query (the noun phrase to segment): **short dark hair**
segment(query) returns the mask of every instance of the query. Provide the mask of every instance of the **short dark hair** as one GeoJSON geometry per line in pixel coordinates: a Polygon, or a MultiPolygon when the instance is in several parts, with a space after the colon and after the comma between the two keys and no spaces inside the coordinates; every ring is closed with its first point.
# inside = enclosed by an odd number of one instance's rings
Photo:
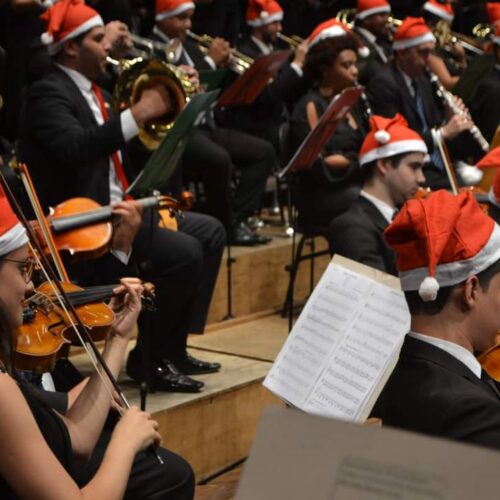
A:
{"type": "MultiPolygon", "coordinates": [[[[436,299],[433,301],[426,302],[421,299],[417,291],[405,291],[404,293],[411,315],[435,315],[441,312],[447,303],[454,288],[460,285],[460,284],[440,288],[437,295],[436,299]]],[[[476,275],[478,279],[479,285],[483,291],[487,291],[493,277],[500,273],[500,259],[476,275]]]]}
{"type": "MultiPolygon", "coordinates": [[[[361,169],[362,181],[363,183],[370,180],[375,176],[377,160],[374,160],[362,166],[361,169]]],[[[401,153],[385,158],[385,159],[389,161],[394,169],[398,168],[400,163],[403,158],[412,152],[404,152],[406,153],[401,153]]]]}
{"type": "Polygon", "coordinates": [[[315,82],[319,81],[322,76],[322,69],[327,66],[331,65],[342,51],[347,50],[353,50],[357,55],[358,43],[356,38],[352,33],[340,36],[327,38],[315,44],[308,51],[304,65],[304,73],[315,82]]]}

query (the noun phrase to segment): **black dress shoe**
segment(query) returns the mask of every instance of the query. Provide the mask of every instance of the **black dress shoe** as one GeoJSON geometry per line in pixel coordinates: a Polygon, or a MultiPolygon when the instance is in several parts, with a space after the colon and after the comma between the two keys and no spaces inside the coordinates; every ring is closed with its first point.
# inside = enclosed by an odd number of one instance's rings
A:
{"type": "MultiPolygon", "coordinates": [[[[151,393],[157,390],[167,392],[179,392],[194,393],[198,392],[204,387],[204,383],[193,379],[181,373],[171,361],[167,360],[163,360],[159,363],[152,363],[151,372],[149,378],[149,386],[151,393]]],[[[130,359],[127,361],[126,372],[128,376],[137,382],[143,381],[144,379],[141,366],[135,362],[131,362],[130,359]]]]}
{"type": "Polygon", "coordinates": [[[260,244],[257,236],[244,222],[240,222],[233,228],[232,233],[230,237],[230,241],[231,245],[236,246],[254,246],[260,244]]]}
{"type": "Polygon", "coordinates": [[[217,372],[221,367],[221,363],[209,362],[203,361],[195,358],[188,354],[187,354],[185,358],[173,362],[180,372],[187,374],[205,374],[217,372]]]}

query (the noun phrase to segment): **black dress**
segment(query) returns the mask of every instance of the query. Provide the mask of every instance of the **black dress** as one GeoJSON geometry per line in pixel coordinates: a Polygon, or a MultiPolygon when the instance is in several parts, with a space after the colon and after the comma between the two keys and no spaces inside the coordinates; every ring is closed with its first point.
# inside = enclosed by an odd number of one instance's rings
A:
{"type": "MultiPolygon", "coordinates": [[[[64,423],[58,416],[55,411],[51,409],[38,397],[35,389],[25,382],[19,382],[19,387],[25,398],[44,438],[52,452],[70,475],[73,475],[73,465],[71,441],[68,431],[64,423]]],[[[7,500],[18,498],[12,490],[6,480],[0,476],[0,498],[7,500]]],[[[0,367],[0,371],[4,372],[3,368],[0,367]]]]}
{"type": "MultiPolygon", "coordinates": [[[[327,227],[334,217],[349,208],[350,204],[356,199],[361,189],[361,178],[358,160],[358,155],[361,145],[368,130],[368,123],[360,106],[356,105],[352,108],[351,112],[358,126],[357,130],[352,128],[346,118],[339,125],[330,139],[325,145],[322,156],[324,157],[335,154],[341,154],[351,160],[350,166],[345,170],[338,172],[327,166],[320,157],[311,168],[298,174],[298,180],[295,193],[295,203],[299,212],[299,226],[313,227],[327,227]]],[[[306,108],[309,102],[313,102],[319,116],[323,115],[331,101],[322,96],[317,89],[312,89],[299,100],[294,109],[291,120],[290,138],[291,146],[295,149],[299,147],[310,131],[306,108]]]]}

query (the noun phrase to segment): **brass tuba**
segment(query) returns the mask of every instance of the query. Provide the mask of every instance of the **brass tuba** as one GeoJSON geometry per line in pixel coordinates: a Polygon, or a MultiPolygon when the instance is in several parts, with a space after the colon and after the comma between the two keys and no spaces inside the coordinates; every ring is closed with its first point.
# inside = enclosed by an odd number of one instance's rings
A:
{"type": "Polygon", "coordinates": [[[139,140],[150,150],[155,150],[173,126],[175,120],[191,97],[198,91],[185,73],[175,66],[156,59],[147,59],[139,57],[132,59],[117,60],[107,57],[108,62],[118,68],[118,79],[115,86],[113,96],[115,111],[120,112],[129,108],[139,101],[142,91],[157,85],[163,85],[169,93],[172,106],[172,110],[159,118],[149,120],[139,131],[139,140]]]}

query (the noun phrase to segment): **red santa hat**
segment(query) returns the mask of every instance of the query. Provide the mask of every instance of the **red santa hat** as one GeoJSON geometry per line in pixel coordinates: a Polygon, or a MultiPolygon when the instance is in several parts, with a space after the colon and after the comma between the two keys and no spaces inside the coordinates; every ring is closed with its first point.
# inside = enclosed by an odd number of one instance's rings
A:
{"type": "Polygon", "coordinates": [[[423,18],[407,17],[403,20],[401,25],[396,31],[394,35],[393,50],[400,50],[416,46],[426,42],[435,42],[435,38],[430,29],[425,22],[423,18]]]}
{"type": "Polygon", "coordinates": [[[375,14],[386,13],[390,13],[391,9],[390,5],[387,0],[358,0],[356,14],[355,19],[362,20],[370,16],[375,14]]]}
{"type": "Polygon", "coordinates": [[[495,45],[500,45],[500,23],[497,23],[495,26],[495,32],[491,40],[495,45]]]}
{"type": "Polygon", "coordinates": [[[282,21],[283,17],[283,10],[279,4],[274,0],[249,0],[246,13],[246,20],[248,25],[252,27],[261,27],[278,21],[282,21]]]}
{"type": "Polygon", "coordinates": [[[439,17],[444,20],[450,23],[454,20],[454,10],[450,3],[441,3],[436,0],[429,0],[423,5],[423,9],[432,14],[439,17]]]}
{"type": "Polygon", "coordinates": [[[417,291],[425,302],[435,300],[440,287],[447,287],[463,282],[469,277],[482,271],[500,259],[500,227],[488,216],[482,210],[470,192],[453,195],[444,190],[440,190],[431,194],[427,199],[411,200],[407,201],[385,232],[386,240],[396,253],[401,286],[404,291],[417,291]]]}
{"type": "Polygon", "coordinates": [[[20,223],[13,211],[6,196],[2,186],[0,184],[0,256],[4,256],[26,244],[28,240],[25,228],[20,223]]]}
{"type": "Polygon", "coordinates": [[[488,18],[489,24],[494,25],[500,20],[500,3],[498,2],[487,2],[486,5],[486,10],[488,18]]]}
{"type": "MultiPolygon", "coordinates": [[[[500,147],[496,147],[488,152],[476,165],[477,168],[500,168],[500,147]]],[[[488,198],[491,203],[500,208],[500,170],[495,173],[493,181],[488,194],[488,198]]]]}
{"type": "Polygon", "coordinates": [[[359,163],[362,166],[376,160],[386,158],[403,153],[420,152],[426,154],[427,150],[426,144],[419,134],[410,128],[404,117],[397,113],[393,118],[386,118],[381,116],[373,115],[370,119],[370,131],[366,136],[359,153],[359,163]]]}
{"type": "Polygon", "coordinates": [[[54,55],[62,48],[64,42],[85,33],[95,27],[104,25],[102,18],[95,10],[88,6],[81,0],[60,0],[45,11],[40,17],[46,26],[46,30],[41,36],[42,41],[48,48],[49,54],[54,55]]]}
{"type": "Polygon", "coordinates": [[[195,9],[195,3],[190,0],[156,0],[155,13],[155,21],[161,21],[165,19],[179,15],[184,12],[188,10],[195,9]]]}
{"type": "Polygon", "coordinates": [[[363,45],[356,35],[352,32],[348,26],[334,18],[321,23],[315,28],[307,40],[309,49],[318,43],[326,39],[342,36],[348,34],[352,35],[356,40],[358,44],[358,55],[361,57],[367,57],[369,54],[369,49],[363,45]]]}

